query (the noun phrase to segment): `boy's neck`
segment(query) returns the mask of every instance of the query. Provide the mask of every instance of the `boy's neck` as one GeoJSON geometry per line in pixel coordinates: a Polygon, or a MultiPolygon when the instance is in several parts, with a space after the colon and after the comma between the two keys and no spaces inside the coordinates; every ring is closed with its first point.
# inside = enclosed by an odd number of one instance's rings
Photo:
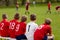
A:
{"type": "Polygon", "coordinates": [[[33,22],[37,22],[35,21],[30,21],[33,22]]]}

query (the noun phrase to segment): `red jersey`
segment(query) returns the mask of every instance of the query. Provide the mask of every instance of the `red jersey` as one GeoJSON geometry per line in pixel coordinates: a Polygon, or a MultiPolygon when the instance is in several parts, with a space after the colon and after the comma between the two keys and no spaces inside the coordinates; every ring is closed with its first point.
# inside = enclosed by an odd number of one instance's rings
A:
{"type": "Polygon", "coordinates": [[[15,29],[18,22],[17,20],[11,20],[9,26],[9,30],[10,36],[11,38],[15,38],[15,29]]]}
{"type": "Polygon", "coordinates": [[[4,19],[5,20],[1,21],[0,26],[0,35],[4,37],[10,36],[9,35],[8,31],[9,27],[9,22],[8,21],[4,19]]]}
{"type": "Polygon", "coordinates": [[[51,6],[51,3],[48,3],[48,8],[52,7],[51,6]]]}
{"type": "Polygon", "coordinates": [[[41,27],[37,29],[34,34],[34,40],[43,40],[44,36],[48,35],[47,34],[47,33],[51,34],[51,29],[50,25],[44,24],[40,26],[41,27]]]}
{"type": "Polygon", "coordinates": [[[18,2],[17,4],[16,2],[16,8],[20,7],[19,6],[18,2]]]}
{"type": "Polygon", "coordinates": [[[60,6],[57,6],[56,9],[57,11],[60,7],[60,6]]]}
{"type": "Polygon", "coordinates": [[[29,6],[30,3],[28,2],[26,2],[26,10],[28,10],[29,6]]]}
{"type": "Polygon", "coordinates": [[[16,30],[15,34],[16,32],[16,36],[20,35],[25,34],[26,28],[26,23],[25,22],[21,22],[17,24],[16,28],[15,32],[16,30]]]}

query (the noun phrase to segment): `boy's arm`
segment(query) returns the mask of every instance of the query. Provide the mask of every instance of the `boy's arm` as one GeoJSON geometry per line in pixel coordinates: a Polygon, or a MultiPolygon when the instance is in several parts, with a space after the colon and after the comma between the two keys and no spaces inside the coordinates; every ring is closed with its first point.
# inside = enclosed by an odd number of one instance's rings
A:
{"type": "Polygon", "coordinates": [[[52,35],[52,31],[51,27],[48,27],[48,34],[46,35],[51,36],[52,35]]]}
{"type": "Polygon", "coordinates": [[[54,40],[54,35],[52,33],[52,35],[47,37],[47,40],[54,40]]]}
{"type": "Polygon", "coordinates": [[[49,40],[53,40],[54,38],[54,34],[53,36],[51,27],[49,27],[49,31],[47,39],[49,40]]]}

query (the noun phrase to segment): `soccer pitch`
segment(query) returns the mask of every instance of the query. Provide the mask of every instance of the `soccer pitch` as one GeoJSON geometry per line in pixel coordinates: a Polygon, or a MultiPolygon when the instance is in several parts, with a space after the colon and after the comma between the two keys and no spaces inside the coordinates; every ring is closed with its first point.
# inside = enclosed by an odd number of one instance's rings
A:
{"type": "MultiPolygon", "coordinates": [[[[47,13],[47,4],[43,5],[45,4],[40,5],[42,4],[37,4],[35,8],[32,4],[29,9],[30,14],[26,14],[28,17],[27,24],[30,20],[29,19],[29,15],[33,13],[37,15],[37,18],[36,23],[39,25],[43,23],[45,18],[51,18],[52,20],[52,24],[51,25],[52,29],[55,39],[56,40],[60,40],[60,13],[56,13],[55,7],[57,6],[54,4],[52,5],[51,9],[52,13],[50,14],[51,13],[47,13]]],[[[15,13],[16,13],[16,9],[14,8],[9,7],[11,8],[8,7],[8,8],[3,7],[5,8],[1,8],[0,6],[0,22],[2,19],[2,14],[5,13],[8,15],[8,19],[10,22],[11,18],[12,20],[15,13]]],[[[20,16],[25,15],[24,12],[25,14],[25,8],[26,7],[22,6],[20,7],[18,12],[20,13],[20,16]]]]}

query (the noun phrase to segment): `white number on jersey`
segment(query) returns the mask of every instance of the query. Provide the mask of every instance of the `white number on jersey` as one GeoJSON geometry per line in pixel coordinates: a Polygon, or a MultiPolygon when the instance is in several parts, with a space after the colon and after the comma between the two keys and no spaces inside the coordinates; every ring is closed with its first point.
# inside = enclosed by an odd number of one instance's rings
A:
{"type": "Polygon", "coordinates": [[[3,30],[4,24],[5,23],[1,23],[1,27],[0,30],[3,30]]]}
{"type": "Polygon", "coordinates": [[[15,26],[15,23],[13,22],[11,22],[9,28],[10,29],[12,29],[13,30],[15,26]]]}
{"type": "Polygon", "coordinates": [[[20,24],[17,24],[15,31],[17,31],[15,32],[19,31],[20,24]]]}

